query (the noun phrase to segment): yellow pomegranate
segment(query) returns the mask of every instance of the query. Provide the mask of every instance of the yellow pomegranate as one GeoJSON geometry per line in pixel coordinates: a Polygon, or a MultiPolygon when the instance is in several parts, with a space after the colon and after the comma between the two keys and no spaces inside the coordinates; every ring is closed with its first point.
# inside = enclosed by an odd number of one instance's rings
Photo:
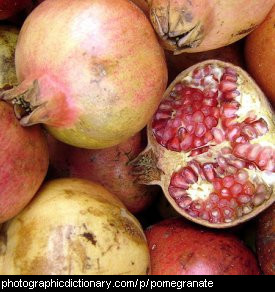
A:
{"type": "Polygon", "coordinates": [[[0,237],[0,274],[10,275],[15,274],[23,275],[32,274],[79,274],[83,275],[108,274],[134,274],[139,275],[149,273],[150,269],[148,248],[144,234],[138,221],[125,208],[119,200],[100,185],[82,179],[61,179],[48,182],[41,189],[35,198],[24,211],[10,221],[2,225],[0,237]]]}

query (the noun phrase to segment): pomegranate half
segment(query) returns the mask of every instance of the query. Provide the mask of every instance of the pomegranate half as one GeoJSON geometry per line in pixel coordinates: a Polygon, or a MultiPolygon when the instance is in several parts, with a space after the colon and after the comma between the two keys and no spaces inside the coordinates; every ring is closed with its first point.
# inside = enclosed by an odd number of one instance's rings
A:
{"type": "Polygon", "coordinates": [[[103,148],[112,146],[128,139],[144,127],[156,109],[166,88],[167,78],[167,70],[163,51],[158,42],[153,29],[143,12],[134,4],[126,0],[46,0],[36,7],[25,21],[20,33],[16,51],[16,70],[18,79],[21,84],[17,87],[2,94],[2,98],[15,104],[15,109],[22,125],[26,126],[39,123],[43,123],[53,136],[66,143],[83,148],[103,148]]]}
{"type": "Polygon", "coordinates": [[[274,189],[275,183],[275,149],[274,145],[275,137],[274,114],[270,105],[260,89],[244,70],[232,64],[216,60],[209,60],[197,64],[182,72],[169,86],[159,107],[148,126],[148,146],[133,163],[135,172],[141,183],[158,184],[162,187],[167,199],[180,214],[193,221],[211,227],[221,228],[233,226],[245,221],[258,214],[274,202],[275,196],[274,189]]]}
{"type": "Polygon", "coordinates": [[[228,45],[244,37],[258,26],[263,21],[275,2],[274,0],[214,0],[147,0],[151,21],[165,48],[172,51],[176,54],[183,52],[198,52],[211,50],[228,45]]]}

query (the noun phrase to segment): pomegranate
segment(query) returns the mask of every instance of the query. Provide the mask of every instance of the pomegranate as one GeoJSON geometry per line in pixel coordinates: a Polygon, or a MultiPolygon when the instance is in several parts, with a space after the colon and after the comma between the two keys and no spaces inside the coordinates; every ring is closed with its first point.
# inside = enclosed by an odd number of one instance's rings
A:
{"type": "Polygon", "coordinates": [[[176,54],[183,52],[200,52],[214,49],[228,45],[242,38],[252,31],[263,21],[275,2],[274,0],[236,0],[232,1],[224,0],[148,0],[151,21],[165,48],[172,51],[176,54]]]}
{"type": "Polygon", "coordinates": [[[140,275],[149,273],[150,269],[149,251],[143,231],[138,221],[129,213],[118,199],[101,186],[85,180],[75,179],[61,179],[51,181],[45,184],[31,203],[16,217],[2,226],[0,240],[0,275],[11,275],[15,274],[24,275],[66,274],[73,275],[131,274],[140,275]]]}
{"type": "Polygon", "coordinates": [[[16,46],[18,35],[18,30],[15,28],[10,26],[2,25],[0,27],[0,90],[11,88],[12,86],[17,85],[17,81],[14,63],[15,46],[16,46]]]}
{"type": "Polygon", "coordinates": [[[20,85],[2,94],[2,98],[15,104],[15,110],[20,119],[20,123],[25,126],[39,123],[43,123],[53,136],[66,143],[83,148],[106,148],[120,143],[128,139],[144,127],[156,109],[159,103],[167,83],[167,70],[163,51],[158,42],[150,23],[140,9],[132,3],[126,0],[116,0],[112,1],[104,0],[46,0],[36,7],[26,20],[21,30],[16,50],[16,70],[20,85]]]}
{"type": "Polygon", "coordinates": [[[221,228],[233,226],[248,220],[261,212],[274,202],[275,170],[275,147],[274,114],[270,105],[261,91],[247,73],[240,68],[232,64],[216,60],[210,60],[196,64],[182,72],[169,86],[159,107],[148,126],[148,146],[132,164],[140,182],[148,184],[160,184],[168,200],[179,213],[192,221],[211,227],[221,228]]]}
{"type": "Polygon", "coordinates": [[[144,148],[141,131],[125,142],[109,148],[97,150],[92,150],[73,147],[62,143],[52,137],[48,137],[48,142],[50,146],[50,162],[53,175],[61,177],[76,177],[90,180],[98,183],[117,196],[125,205],[130,212],[135,213],[140,212],[150,205],[155,196],[156,188],[152,186],[141,185],[135,182],[135,177],[131,172],[132,168],[129,164],[129,161],[135,158],[144,148]]]}
{"type": "Polygon", "coordinates": [[[274,71],[275,49],[275,4],[273,8],[263,23],[246,39],[245,52],[246,61],[248,70],[259,85],[275,106],[275,76],[274,71]]]}
{"type": "Polygon", "coordinates": [[[256,259],[251,251],[235,236],[231,234],[213,232],[187,223],[181,219],[174,218],[165,220],[150,227],[145,232],[150,250],[151,264],[151,271],[152,275],[259,275],[259,270],[256,259]]]}
{"type": "Polygon", "coordinates": [[[47,143],[41,129],[37,126],[29,128],[25,128],[21,127],[14,114],[12,107],[6,103],[0,100],[0,187],[0,223],[4,222],[19,213],[29,202],[35,194],[46,176],[48,164],[48,152],[47,143]]]}
{"type": "Polygon", "coordinates": [[[32,0],[0,0],[0,20],[1,20],[9,18],[13,16],[24,9],[33,7],[32,6],[32,0]]]}
{"type": "Polygon", "coordinates": [[[257,226],[257,238],[256,242],[257,248],[257,253],[260,265],[263,272],[267,275],[275,275],[275,206],[274,204],[263,213],[259,216],[259,220],[257,226]]]}
{"type": "Polygon", "coordinates": [[[179,73],[191,66],[196,64],[196,63],[204,61],[210,59],[215,59],[224,61],[232,63],[241,67],[244,67],[243,56],[243,43],[238,42],[231,45],[224,47],[204,52],[194,53],[183,53],[175,56],[172,52],[166,51],[166,57],[168,68],[169,75],[169,80],[173,81],[179,73]]]}

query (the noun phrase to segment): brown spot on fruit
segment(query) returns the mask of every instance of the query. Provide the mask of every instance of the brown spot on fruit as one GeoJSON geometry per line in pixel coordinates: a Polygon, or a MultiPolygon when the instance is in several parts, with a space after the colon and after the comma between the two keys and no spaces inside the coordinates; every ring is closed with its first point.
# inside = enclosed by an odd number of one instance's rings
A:
{"type": "Polygon", "coordinates": [[[94,245],[96,245],[97,241],[95,238],[96,238],[94,234],[90,232],[86,232],[82,234],[82,236],[92,243],[94,245]]]}

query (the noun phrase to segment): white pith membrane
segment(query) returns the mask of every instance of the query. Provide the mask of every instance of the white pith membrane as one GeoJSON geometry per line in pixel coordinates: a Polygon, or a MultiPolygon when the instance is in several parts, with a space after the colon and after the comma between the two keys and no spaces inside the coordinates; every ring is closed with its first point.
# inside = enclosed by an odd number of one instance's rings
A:
{"type": "MultiPolygon", "coordinates": [[[[241,74],[235,70],[233,65],[221,62],[210,62],[204,62],[187,70],[167,89],[168,93],[162,102],[152,121],[152,131],[148,133],[148,138],[158,157],[157,167],[162,171],[161,182],[153,182],[161,184],[169,201],[181,214],[186,213],[187,217],[197,218],[213,224],[222,224],[231,223],[237,219],[244,217],[255,209],[266,204],[273,192],[275,181],[275,146],[274,119],[272,110],[262,94],[248,78],[245,73],[241,74]],[[212,133],[213,139],[197,147],[193,146],[187,147],[185,142],[181,143],[189,134],[186,124],[182,123],[178,128],[184,128],[183,133],[177,132],[178,139],[162,139],[162,137],[171,137],[164,131],[168,120],[173,121],[178,124],[174,119],[178,117],[178,109],[169,110],[169,101],[181,100],[182,88],[196,88],[202,91],[206,89],[219,92],[217,98],[219,102],[216,106],[219,110],[218,124],[206,130],[212,133]],[[231,110],[235,106],[232,116],[221,109],[223,103],[223,108],[231,110]],[[237,135],[233,130],[234,123],[240,127],[237,135]],[[213,182],[217,186],[221,185],[221,188],[214,188],[213,182]],[[228,82],[221,82],[222,78],[228,82]],[[212,167],[215,172],[210,172],[212,167]]],[[[193,139],[191,145],[196,139],[193,128],[193,139]]],[[[205,114],[204,119],[209,115],[205,114]]],[[[198,124],[194,125],[195,130],[198,124]]],[[[204,135],[199,138],[204,139],[204,135]]]]}

